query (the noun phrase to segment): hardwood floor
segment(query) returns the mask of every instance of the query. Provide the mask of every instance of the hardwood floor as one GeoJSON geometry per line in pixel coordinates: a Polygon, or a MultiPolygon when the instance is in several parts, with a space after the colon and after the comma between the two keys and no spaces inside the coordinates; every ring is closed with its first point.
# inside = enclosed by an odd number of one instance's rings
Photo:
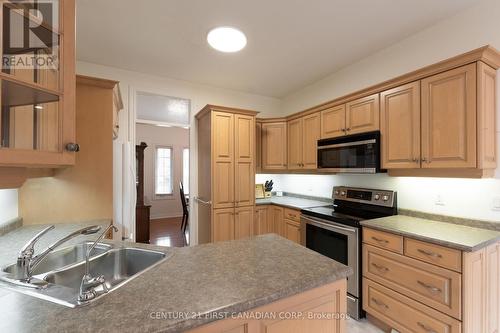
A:
{"type": "Polygon", "coordinates": [[[186,239],[189,240],[189,230],[186,230],[186,237],[184,237],[181,227],[182,217],[177,217],[175,218],[171,218],[157,219],[151,220],[150,225],[150,243],[156,245],[174,247],[182,247],[187,246],[186,239]]]}

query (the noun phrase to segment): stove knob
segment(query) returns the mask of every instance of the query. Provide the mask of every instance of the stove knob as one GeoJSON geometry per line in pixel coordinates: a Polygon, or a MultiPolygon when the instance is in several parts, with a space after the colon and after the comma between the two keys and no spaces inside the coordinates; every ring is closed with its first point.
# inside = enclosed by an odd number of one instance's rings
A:
{"type": "Polygon", "coordinates": [[[380,198],[380,194],[375,194],[374,198],[375,200],[379,200],[380,198]]]}
{"type": "Polygon", "coordinates": [[[384,195],[383,197],[383,201],[388,201],[389,200],[389,196],[388,195],[384,195]]]}
{"type": "Polygon", "coordinates": [[[346,194],[346,192],[345,191],[341,191],[341,196],[345,196],[346,194]]]}
{"type": "Polygon", "coordinates": [[[337,197],[340,193],[338,190],[335,190],[335,194],[337,197]]]}

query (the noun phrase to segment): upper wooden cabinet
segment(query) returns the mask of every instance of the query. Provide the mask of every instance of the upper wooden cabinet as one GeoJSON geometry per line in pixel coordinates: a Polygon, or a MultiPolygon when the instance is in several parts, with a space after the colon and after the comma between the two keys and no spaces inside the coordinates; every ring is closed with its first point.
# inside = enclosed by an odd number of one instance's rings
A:
{"type": "MultiPolygon", "coordinates": [[[[8,17],[13,21],[17,15],[25,25],[33,24],[32,20],[42,19],[42,24],[34,23],[44,30],[43,47],[30,45],[30,40],[26,39],[19,44],[9,40],[13,36],[5,26],[1,36],[2,53],[3,59],[0,74],[0,85],[2,89],[0,119],[0,166],[17,167],[37,167],[48,168],[75,165],[75,146],[67,146],[75,142],[75,96],[76,86],[75,63],[75,0],[70,0],[52,1],[52,7],[41,7],[34,11],[29,9],[29,3],[2,1],[0,10],[2,17],[8,17]],[[36,59],[36,65],[31,66],[25,60],[36,59]],[[9,65],[8,59],[17,61],[17,65],[9,65]],[[45,20],[48,16],[54,18],[50,22],[45,20]],[[51,11],[48,15],[44,15],[45,10],[51,11]],[[6,45],[17,45],[14,47],[6,47],[6,45]],[[20,67],[21,62],[27,65],[20,67]]],[[[22,31],[23,25],[18,29],[22,31]]]]}
{"type": "Polygon", "coordinates": [[[346,135],[354,134],[379,130],[379,94],[375,94],[370,96],[364,97],[350,102],[346,104],[346,135]]]}
{"type": "Polygon", "coordinates": [[[260,172],[262,169],[262,123],[258,121],[256,123],[256,135],[255,133],[256,139],[256,153],[255,162],[256,172],[260,172]]]}
{"type": "Polygon", "coordinates": [[[292,170],[307,169],[317,169],[317,141],[319,140],[321,127],[320,122],[320,116],[319,112],[299,118],[288,121],[288,169],[292,170]]]}
{"type": "Polygon", "coordinates": [[[422,168],[475,168],[477,164],[476,151],[477,147],[476,98],[476,63],[459,68],[426,78],[421,81],[422,91],[422,168]]]}
{"type": "Polygon", "coordinates": [[[321,112],[321,139],[337,137],[347,135],[379,130],[379,94],[372,95],[357,99],[347,103],[326,109],[321,112]]]}
{"type": "Polygon", "coordinates": [[[385,91],[380,94],[381,98],[380,126],[381,134],[381,158],[382,168],[386,169],[397,168],[414,168],[420,166],[420,149],[421,145],[420,141],[420,83],[418,81],[385,91]]]}
{"type": "Polygon", "coordinates": [[[285,170],[287,167],[287,125],[286,121],[278,121],[276,122],[268,122],[262,123],[262,170],[285,170]]]}
{"type": "Polygon", "coordinates": [[[496,168],[495,105],[496,70],[481,62],[477,62],[431,76],[424,79],[385,91],[381,93],[382,166],[394,174],[394,170],[403,169],[421,169],[422,175],[432,175],[432,169],[441,170],[451,176],[458,175],[457,170],[464,176],[482,176],[489,170],[496,168]]]}

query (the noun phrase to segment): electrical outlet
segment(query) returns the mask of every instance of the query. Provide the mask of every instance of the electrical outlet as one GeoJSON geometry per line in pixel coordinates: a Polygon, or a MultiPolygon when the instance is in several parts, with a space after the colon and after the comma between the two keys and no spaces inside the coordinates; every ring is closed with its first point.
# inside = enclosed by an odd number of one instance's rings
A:
{"type": "Polygon", "coordinates": [[[497,197],[493,198],[492,210],[499,211],[500,211],[500,197],[497,197]]]}
{"type": "Polygon", "coordinates": [[[435,205],[441,206],[445,206],[445,203],[442,195],[438,195],[436,196],[435,205]]]}

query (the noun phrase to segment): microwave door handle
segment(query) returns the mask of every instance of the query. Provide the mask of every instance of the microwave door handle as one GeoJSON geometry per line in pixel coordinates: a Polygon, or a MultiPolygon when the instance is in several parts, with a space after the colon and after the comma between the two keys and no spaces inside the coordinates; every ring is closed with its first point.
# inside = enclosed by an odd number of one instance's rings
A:
{"type": "Polygon", "coordinates": [[[302,220],[303,219],[328,228],[330,229],[334,228],[335,229],[342,230],[351,233],[355,233],[358,231],[355,229],[342,226],[341,226],[335,223],[335,224],[326,223],[313,219],[312,219],[302,216],[302,220]]]}
{"type": "Polygon", "coordinates": [[[335,148],[346,147],[362,145],[369,144],[375,144],[377,141],[374,139],[370,139],[372,140],[367,140],[361,141],[351,142],[335,144],[323,146],[318,146],[318,150],[328,149],[335,148]]]}

